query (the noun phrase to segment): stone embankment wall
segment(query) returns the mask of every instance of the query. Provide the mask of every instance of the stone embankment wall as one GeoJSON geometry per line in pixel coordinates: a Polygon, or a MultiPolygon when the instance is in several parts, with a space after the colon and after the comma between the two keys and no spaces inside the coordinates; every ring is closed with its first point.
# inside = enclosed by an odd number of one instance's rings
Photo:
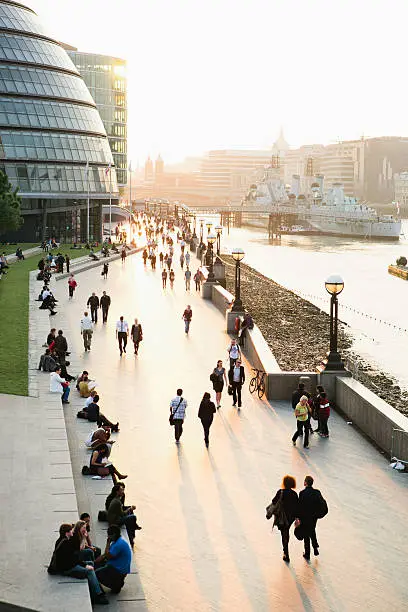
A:
{"type": "MultiPolygon", "coordinates": [[[[248,266],[241,263],[241,295],[245,308],[250,312],[282,370],[287,371],[308,372],[315,371],[324,358],[329,346],[329,315],[317,307],[248,266]]],[[[340,325],[339,342],[339,349],[343,356],[351,355],[359,364],[359,380],[378,396],[404,414],[408,414],[408,394],[402,391],[395,380],[391,376],[372,367],[352,350],[352,337],[344,325],[340,325]]],[[[234,263],[231,256],[222,255],[226,264],[227,290],[233,293],[235,288],[234,263]]]]}

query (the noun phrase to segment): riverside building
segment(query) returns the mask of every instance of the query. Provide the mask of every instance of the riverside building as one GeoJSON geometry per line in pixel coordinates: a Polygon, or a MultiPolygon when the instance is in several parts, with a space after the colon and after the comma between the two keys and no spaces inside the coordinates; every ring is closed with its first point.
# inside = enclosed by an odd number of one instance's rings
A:
{"type": "Polygon", "coordinates": [[[89,233],[91,239],[100,240],[102,233],[102,204],[108,200],[112,192],[114,199],[119,196],[114,162],[105,129],[93,99],[84,81],[63,47],[47,33],[33,10],[19,3],[0,0],[0,169],[6,173],[13,187],[18,187],[22,200],[23,225],[21,229],[1,238],[29,241],[52,237],[65,242],[87,240],[89,203],[89,233]]]}
{"type": "Polygon", "coordinates": [[[99,54],[81,52],[72,47],[65,46],[73,62],[83,78],[96,104],[107,134],[115,165],[118,184],[121,193],[127,184],[127,92],[126,61],[118,58],[99,54]]]}

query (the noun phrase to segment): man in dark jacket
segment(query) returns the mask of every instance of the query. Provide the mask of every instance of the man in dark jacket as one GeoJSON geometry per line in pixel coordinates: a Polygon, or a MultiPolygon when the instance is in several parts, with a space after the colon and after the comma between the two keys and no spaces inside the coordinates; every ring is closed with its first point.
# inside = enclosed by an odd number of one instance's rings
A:
{"type": "Polygon", "coordinates": [[[92,322],[98,323],[97,322],[97,318],[99,306],[99,299],[94,292],[93,292],[91,296],[89,297],[87,302],[87,306],[89,306],[91,311],[91,316],[92,322]]]}
{"type": "Polygon", "coordinates": [[[59,362],[60,363],[65,363],[65,359],[67,351],[68,351],[68,346],[66,338],[63,336],[63,332],[62,330],[58,330],[58,334],[54,341],[55,343],[54,349],[57,356],[58,356],[59,362]]]}
{"type": "Polygon", "coordinates": [[[241,408],[242,404],[241,395],[242,384],[243,385],[245,381],[245,373],[244,368],[241,364],[240,358],[236,360],[235,366],[230,369],[228,374],[229,382],[232,387],[233,395],[233,406],[236,406],[238,399],[238,408],[241,408]]]}
{"type": "Polygon", "coordinates": [[[321,515],[322,505],[326,504],[320,491],[313,488],[314,480],[312,476],[306,476],[304,481],[305,489],[299,493],[299,518],[303,527],[304,539],[304,553],[303,555],[306,560],[310,560],[310,541],[312,544],[315,556],[319,556],[319,546],[316,535],[316,524],[321,515]]]}
{"type": "Polygon", "coordinates": [[[108,313],[111,302],[111,298],[107,295],[105,291],[103,291],[103,294],[100,299],[100,306],[102,310],[103,319],[103,323],[107,322],[108,313]]]}
{"type": "Polygon", "coordinates": [[[305,395],[306,397],[310,398],[310,393],[306,392],[304,383],[299,383],[297,388],[292,394],[292,406],[293,410],[295,410],[297,405],[299,402],[301,397],[305,395]]]}

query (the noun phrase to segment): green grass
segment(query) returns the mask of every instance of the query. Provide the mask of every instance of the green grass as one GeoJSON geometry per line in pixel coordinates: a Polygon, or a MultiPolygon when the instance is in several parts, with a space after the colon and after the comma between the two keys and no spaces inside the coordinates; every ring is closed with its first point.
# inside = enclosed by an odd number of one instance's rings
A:
{"type": "Polygon", "coordinates": [[[0,253],[6,253],[6,255],[15,254],[17,247],[20,247],[23,251],[34,247],[38,247],[40,243],[19,243],[15,245],[0,244],[0,253]]]}
{"type": "MultiPolygon", "coordinates": [[[[0,280],[0,309],[1,314],[0,321],[0,393],[20,395],[28,395],[28,336],[29,318],[28,314],[29,308],[29,272],[36,269],[41,255],[37,254],[23,261],[11,264],[7,275],[0,280]]],[[[68,253],[72,259],[86,255],[88,251],[84,249],[69,251],[70,245],[60,245],[61,253],[68,253]]]]}

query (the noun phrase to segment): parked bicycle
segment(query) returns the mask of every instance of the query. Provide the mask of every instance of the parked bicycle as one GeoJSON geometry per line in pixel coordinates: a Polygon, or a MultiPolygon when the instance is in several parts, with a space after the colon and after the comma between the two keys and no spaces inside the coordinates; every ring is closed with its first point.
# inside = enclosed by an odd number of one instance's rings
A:
{"type": "Polygon", "coordinates": [[[251,368],[256,374],[250,381],[249,385],[249,389],[250,393],[258,392],[258,396],[261,400],[265,392],[265,380],[266,372],[255,368],[251,368]]]}

